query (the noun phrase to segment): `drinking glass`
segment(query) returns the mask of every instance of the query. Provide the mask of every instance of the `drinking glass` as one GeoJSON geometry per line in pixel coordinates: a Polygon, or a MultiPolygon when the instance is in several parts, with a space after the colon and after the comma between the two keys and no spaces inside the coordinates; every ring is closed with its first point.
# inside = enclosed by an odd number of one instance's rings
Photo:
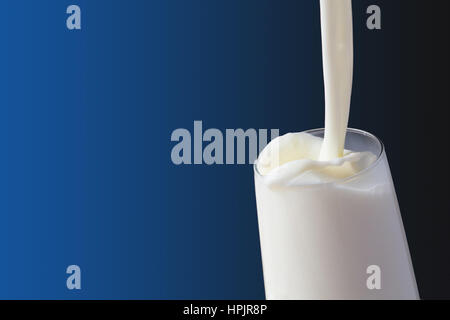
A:
{"type": "MultiPolygon", "coordinates": [[[[401,216],[385,150],[381,141],[372,134],[356,129],[347,129],[345,149],[360,152],[369,151],[377,156],[376,161],[366,168],[352,176],[331,182],[272,187],[264,182],[264,177],[258,171],[256,162],[254,168],[254,174],[261,250],[266,298],[271,299],[418,299],[419,296],[401,216]]],[[[324,132],[323,128],[306,131],[314,136],[323,137],[324,132]]]]}

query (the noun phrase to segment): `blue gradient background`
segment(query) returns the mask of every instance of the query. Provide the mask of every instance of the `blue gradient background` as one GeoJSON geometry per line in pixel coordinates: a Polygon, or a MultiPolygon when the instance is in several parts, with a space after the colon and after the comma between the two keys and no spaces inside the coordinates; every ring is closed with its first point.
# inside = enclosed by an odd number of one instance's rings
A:
{"type": "MultiPolygon", "coordinates": [[[[0,149],[0,298],[85,299],[264,299],[252,166],[175,166],[170,162],[171,132],[178,127],[193,130],[193,120],[202,120],[204,128],[280,128],[281,133],[323,127],[323,95],[319,11],[319,1],[211,0],[50,1],[17,0],[3,2],[0,14],[0,149]],[[82,8],[82,31],[66,30],[66,7],[76,3],[82,8]],[[82,270],[82,291],[66,289],[66,266],[78,264],[82,270]]],[[[409,184],[407,168],[401,168],[402,148],[408,135],[397,130],[402,115],[389,111],[398,106],[401,97],[411,93],[411,87],[394,87],[402,79],[398,75],[412,63],[394,49],[410,44],[405,37],[407,27],[393,22],[404,10],[384,0],[384,27],[389,31],[370,32],[365,27],[367,1],[354,1],[355,45],[355,81],[350,126],[365,129],[381,137],[386,144],[396,185],[409,184]]],[[[426,253],[419,243],[419,225],[424,225],[409,199],[414,197],[414,190],[400,189],[399,196],[419,284],[427,268],[414,258],[426,253]]]]}

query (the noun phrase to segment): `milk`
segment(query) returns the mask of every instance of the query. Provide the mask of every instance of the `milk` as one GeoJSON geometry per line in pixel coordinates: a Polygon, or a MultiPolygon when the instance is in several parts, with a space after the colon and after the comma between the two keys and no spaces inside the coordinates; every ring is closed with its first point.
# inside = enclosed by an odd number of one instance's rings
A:
{"type": "Polygon", "coordinates": [[[307,184],[331,182],[351,176],[368,167],[376,160],[377,156],[370,152],[355,152],[348,150],[343,150],[343,157],[326,161],[320,160],[320,154],[323,149],[324,139],[312,135],[304,132],[299,133],[289,133],[271,141],[267,147],[262,151],[258,158],[257,167],[258,173],[264,176],[264,182],[272,187],[280,186],[288,186],[300,184],[307,184]]]}
{"type": "Polygon", "coordinates": [[[329,160],[335,158],[342,157],[349,114],[352,84],[353,68],[353,42],[352,19],[352,11],[351,0],[320,0],[321,16],[323,65],[325,96],[325,132],[324,143],[321,150],[320,157],[321,160],[329,160]]]}
{"type": "Polygon", "coordinates": [[[419,297],[406,238],[386,155],[382,143],[375,137],[367,132],[347,128],[352,83],[353,51],[351,0],[321,0],[322,43],[325,90],[325,129],[284,135],[273,140],[260,154],[255,164],[255,184],[266,299],[418,299],[419,297]],[[368,285],[373,267],[380,270],[379,279],[382,287],[376,289],[368,285]]]}

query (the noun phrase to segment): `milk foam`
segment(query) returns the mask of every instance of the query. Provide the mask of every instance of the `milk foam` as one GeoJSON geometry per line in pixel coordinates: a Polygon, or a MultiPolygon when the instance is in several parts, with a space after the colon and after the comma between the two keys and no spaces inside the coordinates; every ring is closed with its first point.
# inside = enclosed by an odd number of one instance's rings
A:
{"type": "Polygon", "coordinates": [[[264,177],[264,182],[270,185],[283,185],[287,186],[292,185],[321,183],[334,181],[352,176],[371,165],[375,161],[377,157],[373,154],[369,152],[353,152],[349,150],[343,150],[343,157],[333,159],[326,161],[319,160],[323,143],[323,139],[304,132],[299,133],[289,133],[272,140],[261,153],[256,164],[258,172],[264,177]]]}

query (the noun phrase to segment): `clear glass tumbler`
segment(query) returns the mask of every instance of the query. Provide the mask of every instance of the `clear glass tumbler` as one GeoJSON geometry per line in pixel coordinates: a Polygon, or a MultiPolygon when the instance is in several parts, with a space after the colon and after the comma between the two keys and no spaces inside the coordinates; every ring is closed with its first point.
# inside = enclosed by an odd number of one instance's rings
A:
{"type": "MultiPolygon", "coordinates": [[[[353,176],[332,182],[271,188],[264,181],[264,177],[260,175],[255,162],[255,184],[261,249],[266,299],[418,299],[419,296],[404,229],[386,154],[382,142],[372,134],[356,129],[348,129],[345,148],[354,151],[369,151],[377,156],[377,160],[368,167],[353,176]]],[[[306,132],[323,138],[324,129],[314,129],[306,132]]]]}

